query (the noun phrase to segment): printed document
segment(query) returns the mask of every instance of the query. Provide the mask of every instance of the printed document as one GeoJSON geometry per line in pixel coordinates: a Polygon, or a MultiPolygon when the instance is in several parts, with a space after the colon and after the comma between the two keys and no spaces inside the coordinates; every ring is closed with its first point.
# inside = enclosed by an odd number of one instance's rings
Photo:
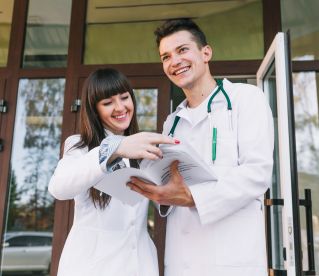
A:
{"type": "Polygon", "coordinates": [[[144,159],[140,165],[140,169],[127,167],[115,171],[106,175],[95,187],[95,188],[108,194],[130,205],[133,205],[146,198],[132,190],[126,186],[132,176],[140,178],[147,182],[158,185],[166,184],[170,177],[170,165],[174,160],[179,160],[178,169],[184,180],[187,185],[192,185],[204,182],[218,180],[212,169],[209,165],[205,163],[191,145],[182,142],[180,145],[161,145],[159,146],[163,153],[163,158],[155,161],[144,159]]]}

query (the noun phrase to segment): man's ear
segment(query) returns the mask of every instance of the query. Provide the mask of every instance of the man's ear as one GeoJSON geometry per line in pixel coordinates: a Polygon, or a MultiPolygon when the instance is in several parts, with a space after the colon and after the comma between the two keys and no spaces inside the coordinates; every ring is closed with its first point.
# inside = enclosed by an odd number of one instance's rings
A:
{"type": "Polygon", "coordinates": [[[212,52],[213,52],[211,47],[208,45],[207,45],[203,47],[202,50],[204,61],[206,63],[207,63],[211,60],[212,56],[212,52]]]}

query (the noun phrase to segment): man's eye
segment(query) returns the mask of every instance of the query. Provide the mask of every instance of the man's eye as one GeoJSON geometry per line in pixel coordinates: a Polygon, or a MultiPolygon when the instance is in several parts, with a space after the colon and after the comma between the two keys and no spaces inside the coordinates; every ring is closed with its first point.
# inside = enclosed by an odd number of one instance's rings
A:
{"type": "Polygon", "coordinates": [[[188,50],[188,48],[187,47],[183,47],[179,49],[181,50],[178,52],[182,53],[188,50]]]}
{"type": "Polygon", "coordinates": [[[168,58],[168,56],[163,56],[162,58],[162,62],[166,61],[168,58]]]}
{"type": "Polygon", "coordinates": [[[122,96],[121,99],[123,100],[127,100],[129,97],[127,94],[126,96],[122,96]]]}

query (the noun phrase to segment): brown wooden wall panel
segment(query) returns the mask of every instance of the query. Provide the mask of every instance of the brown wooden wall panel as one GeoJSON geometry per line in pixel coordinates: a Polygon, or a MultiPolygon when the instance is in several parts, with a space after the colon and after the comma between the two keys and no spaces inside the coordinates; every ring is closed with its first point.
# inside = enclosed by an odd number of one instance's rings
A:
{"type": "MultiPolygon", "coordinates": [[[[71,17],[69,39],[68,55],[66,75],[65,93],[64,102],[62,137],[62,142],[69,136],[75,133],[76,129],[76,122],[77,114],[70,111],[71,103],[77,98],[78,90],[78,86],[79,70],[81,62],[81,57],[83,49],[82,43],[78,41],[83,41],[86,6],[86,0],[77,0],[72,3],[71,17]]],[[[52,248],[52,258],[50,275],[53,276],[57,275],[58,264],[62,250],[73,220],[73,205],[72,201],[63,201],[65,202],[56,201],[54,223],[54,232],[52,248]]]]}
{"type": "Polygon", "coordinates": [[[275,36],[278,32],[282,31],[281,14],[281,9],[280,0],[263,0],[263,20],[264,42],[264,53],[266,53],[272,42],[275,36]]]}

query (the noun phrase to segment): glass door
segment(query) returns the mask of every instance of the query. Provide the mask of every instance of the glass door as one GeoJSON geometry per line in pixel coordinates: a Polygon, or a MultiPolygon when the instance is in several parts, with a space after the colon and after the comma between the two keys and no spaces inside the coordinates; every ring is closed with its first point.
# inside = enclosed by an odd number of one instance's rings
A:
{"type": "Polygon", "coordinates": [[[10,162],[9,190],[5,218],[5,226],[1,254],[0,275],[18,275],[22,274],[35,275],[48,275],[51,262],[51,251],[54,208],[54,198],[48,193],[47,186],[59,158],[63,107],[64,99],[65,79],[20,79],[19,84],[18,96],[11,157],[10,162]]]}
{"type": "MultiPolygon", "coordinates": [[[[305,199],[299,200],[295,133],[293,95],[292,88],[290,58],[289,53],[289,42],[288,35],[283,33],[278,33],[270,47],[257,73],[257,84],[265,93],[269,101],[273,114],[275,133],[275,140],[274,161],[272,185],[266,195],[265,203],[266,207],[268,258],[269,275],[286,275],[290,276],[297,275],[315,275],[314,269],[309,265],[308,270],[303,272],[302,261],[302,255],[307,252],[302,252],[301,240],[299,207],[302,206],[308,208],[308,219],[311,220],[311,191],[305,199]]],[[[311,244],[312,228],[312,223],[309,223],[307,231],[309,233],[308,254],[314,251],[311,244]]]]}
{"type": "Polygon", "coordinates": [[[300,199],[298,185],[300,163],[297,165],[297,157],[296,151],[300,149],[300,143],[296,142],[297,131],[300,127],[297,118],[294,113],[299,110],[294,107],[294,102],[296,105],[296,94],[293,93],[291,68],[290,61],[290,48],[288,35],[284,33],[278,33],[270,47],[257,73],[257,83],[260,88],[263,89],[269,101],[273,114],[275,133],[274,165],[273,170],[272,186],[266,194],[265,204],[266,208],[268,257],[269,275],[316,275],[315,268],[315,263],[317,251],[313,235],[315,229],[312,221],[316,221],[316,210],[313,216],[312,210],[312,206],[315,206],[311,196],[311,189],[306,189],[301,192],[305,198],[300,199]],[[303,207],[301,219],[299,209],[303,207]],[[302,240],[300,236],[305,236],[302,240]]]}

